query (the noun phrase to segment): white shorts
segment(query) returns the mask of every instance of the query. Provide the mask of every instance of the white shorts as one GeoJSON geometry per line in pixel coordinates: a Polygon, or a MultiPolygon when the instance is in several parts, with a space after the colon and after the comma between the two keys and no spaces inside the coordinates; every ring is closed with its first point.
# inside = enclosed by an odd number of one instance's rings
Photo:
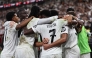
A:
{"type": "Polygon", "coordinates": [[[52,55],[41,56],[40,58],[62,58],[62,54],[50,54],[52,55]]]}
{"type": "Polygon", "coordinates": [[[17,46],[15,53],[15,58],[35,58],[34,51],[32,47],[31,48],[29,44],[24,44],[22,45],[17,46]]]}
{"type": "Polygon", "coordinates": [[[75,46],[72,48],[65,48],[64,51],[65,51],[64,54],[64,58],[80,58],[80,50],[77,44],[76,46],[75,46]]]}
{"type": "Polygon", "coordinates": [[[81,53],[80,58],[91,58],[90,55],[90,53],[84,53],[86,54],[82,54],[81,53]]]}

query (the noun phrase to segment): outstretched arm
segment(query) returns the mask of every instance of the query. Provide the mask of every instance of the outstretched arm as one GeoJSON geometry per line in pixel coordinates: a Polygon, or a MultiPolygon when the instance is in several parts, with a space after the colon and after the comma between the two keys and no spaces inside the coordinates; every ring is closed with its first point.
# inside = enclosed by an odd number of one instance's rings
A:
{"type": "Polygon", "coordinates": [[[59,46],[65,42],[66,42],[66,40],[68,35],[69,34],[65,33],[61,35],[60,39],[59,39],[56,41],[50,44],[43,44],[44,49],[46,50],[53,47],[58,46],[59,46]]]}
{"type": "Polygon", "coordinates": [[[19,24],[16,26],[16,30],[17,30],[26,26],[29,21],[33,19],[33,16],[23,21],[19,24]]]}
{"type": "Polygon", "coordinates": [[[59,16],[52,16],[52,17],[39,19],[37,23],[37,25],[45,24],[49,24],[56,20],[58,17],[59,16]]]}

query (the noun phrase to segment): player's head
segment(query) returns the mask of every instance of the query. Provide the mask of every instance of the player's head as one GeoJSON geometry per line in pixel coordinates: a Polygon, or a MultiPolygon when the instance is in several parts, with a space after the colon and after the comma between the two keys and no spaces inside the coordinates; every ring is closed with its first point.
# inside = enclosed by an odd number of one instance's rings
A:
{"type": "Polygon", "coordinates": [[[66,13],[71,15],[76,16],[76,15],[73,8],[68,8],[66,12],[66,13]]]}
{"type": "Polygon", "coordinates": [[[12,21],[12,19],[14,16],[15,12],[8,12],[6,15],[6,20],[8,21],[12,21]]]}
{"type": "Polygon", "coordinates": [[[67,12],[74,12],[74,9],[73,8],[69,8],[68,7],[67,12]]]}
{"type": "Polygon", "coordinates": [[[18,16],[22,19],[26,19],[28,17],[28,13],[26,8],[20,8],[18,12],[18,16]]]}
{"type": "Polygon", "coordinates": [[[41,11],[40,12],[40,17],[43,18],[50,17],[50,11],[48,10],[43,10],[41,11]]]}
{"type": "Polygon", "coordinates": [[[50,10],[51,16],[53,16],[58,15],[58,11],[54,10],[50,10]]]}
{"type": "MultiPolygon", "coordinates": [[[[68,8],[66,12],[69,16],[70,15],[76,16],[75,11],[73,8],[68,8]]],[[[77,23],[75,18],[73,16],[72,18],[72,23],[71,21],[70,25],[75,25],[77,23]]]]}
{"type": "Polygon", "coordinates": [[[33,16],[38,17],[39,16],[40,8],[38,6],[34,6],[31,8],[31,12],[29,16],[29,17],[33,16]]]}
{"type": "Polygon", "coordinates": [[[8,12],[6,15],[6,20],[8,21],[12,21],[19,22],[20,20],[18,16],[17,18],[17,14],[14,12],[8,12]]]}

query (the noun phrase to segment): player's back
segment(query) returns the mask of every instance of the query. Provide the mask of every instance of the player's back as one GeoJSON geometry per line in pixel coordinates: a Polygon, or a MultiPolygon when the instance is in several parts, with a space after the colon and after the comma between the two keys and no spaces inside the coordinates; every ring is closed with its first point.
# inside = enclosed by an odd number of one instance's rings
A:
{"type": "MultiPolygon", "coordinates": [[[[63,25],[65,25],[65,21],[61,19],[59,19],[55,21],[51,24],[47,24],[39,26],[41,25],[38,25],[37,28],[41,28],[38,30],[40,30],[39,34],[40,33],[42,37],[42,39],[46,38],[50,39],[49,40],[48,44],[50,44],[54,42],[59,39],[60,39],[61,31],[63,25]]],[[[53,54],[61,53],[62,51],[60,46],[56,46],[58,47],[53,47],[49,49],[45,50],[44,49],[42,46],[42,55],[46,55],[53,54]]],[[[36,27],[36,26],[35,25],[35,27],[36,27]]]]}

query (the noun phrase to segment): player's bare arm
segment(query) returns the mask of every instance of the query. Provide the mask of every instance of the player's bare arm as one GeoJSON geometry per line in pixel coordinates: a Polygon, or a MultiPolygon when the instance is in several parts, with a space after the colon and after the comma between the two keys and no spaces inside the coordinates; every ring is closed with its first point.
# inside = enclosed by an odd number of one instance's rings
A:
{"type": "Polygon", "coordinates": [[[44,46],[42,45],[45,43],[42,42],[35,42],[35,46],[38,47],[44,46]]]}
{"type": "Polygon", "coordinates": [[[26,26],[29,21],[33,19],[33,16],[23,21],[19,24],[16,26],[16,30],[17,30],[26,26]]]}
{"type": "Polygon", "coordinates": [[[59,46],[65,42],[66,42],[68,35],[69,34],[65,33],[63,34],[59,37],[61,38],[56,41],[50,44],[43,44],[44,49],[46,50],[53,47],[58,46],[59,46]]]}
{"type": "Polygon", "coordinates": [[[34,34],[34,30],[33,32],[32,28],[28,29],[25,29],[24,31],[24,35],[33,34],[34,34]]]}
{"type": "Polygon", "coordinates": [[[35,40],[34,46],[39,47],[43,46],[43,44],[47,44],[49,41],[49,39],[47,38],[43,38],[45,39],[41,42],[37,42],[39,41],[36,39],[35,40]]]}

